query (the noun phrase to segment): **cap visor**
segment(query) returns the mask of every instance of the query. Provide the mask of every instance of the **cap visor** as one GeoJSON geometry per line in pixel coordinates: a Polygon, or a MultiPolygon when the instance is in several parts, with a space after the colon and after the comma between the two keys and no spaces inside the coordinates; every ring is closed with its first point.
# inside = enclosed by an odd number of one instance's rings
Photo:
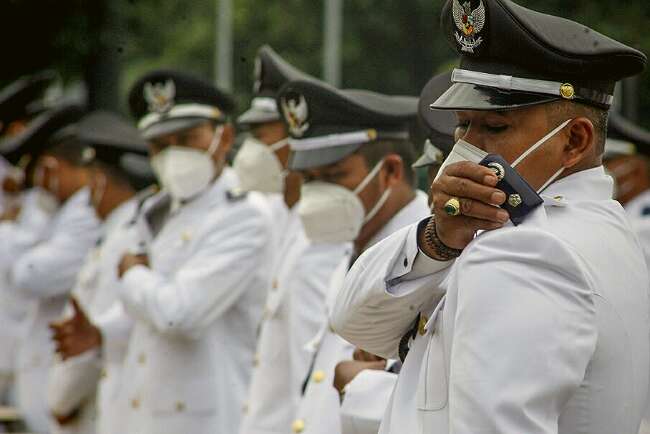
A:
{"type": "Polygon", "coordinates": [[[193,117],[191,118],[184,118],[166,119],[156,123],[141,131],[141,135],[146,140],[150,140],[165,135],[188,129],[210,120],[206,118],[193,117]]]}
{"type": "Polygon", "coordinates": [[[290,170],[303,170],[332,164],[343,159],[360,148],[364,144],[350,144],[352,145],[347,145],[316,149],[311,150],[293,151],[291,154],[288,166],[290,170]]]}
{"type": "Polygon", "coordinates": [[[237,122],[238,124],[243,125],[257,124],[271,122],[280,121],[281,119],[280,115],[276,112],[260,110],[255,108],[251,108],[238,117],[237,122]]]}
{"type": "Polygon", "coordinates": [[[429,106],[433,109],[440,110],[485,110],[494,111],[515,109],[544,103],[554,101],[561,98],[556,96],[519,92],[512,92],[474,85],[467,83],[455,83],[434,102],[429,106]]]}

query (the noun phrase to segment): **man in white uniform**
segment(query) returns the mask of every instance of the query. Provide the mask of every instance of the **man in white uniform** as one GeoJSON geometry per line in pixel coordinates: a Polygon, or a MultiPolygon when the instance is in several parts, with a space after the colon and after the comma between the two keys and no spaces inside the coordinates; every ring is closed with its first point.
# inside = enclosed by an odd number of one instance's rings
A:
{"type": "Polygon", "coordinates": [[[17,379],[18,406],[31,432],[48,433],[50,421],[50,413],[45,399],[49,368],[53,358],[54,350],[50,337],[49,323],[59,317],[86,254],[96,242],[100,234],[100,222],[91,204],[90,183],[92,176],[86,165],[89,155],[85,147],[70,135],[66,127],[77,120],[82,113],[77,106],[63,106],[52,111],[43,122],[29,128],[7,143],[13,146],[16,153],[28,153],[34,157],[26,171],[34,184],[49,192],[61,206],[50,223],[42,240],[14,260],[9,275],[9,283],[20,295],[33,300],[35,305],[28,318],[27,330],[18,354],[17,379]]]}
{"type": "Polygon", "coordinates": [[[379,432],[384,433],[481,433],[636,434],[646,405],[649,361],[648,275],[640,247],[622,208],[611,198],[613,183],[600,164],[606,136],[606,117],[615,81],[643,70],[646,56],[576,23],[530,11],[506,0],[483,0],[462,5],[451,0],[442,9],[444,29],[461,56],[461,68],[452,73],[453,87],[431,104],[433,108],[455,110],[464,132],[431,188],[435,215],[392,235],[360,258],[349,274],[332,315],[334,329],[365,350],[386,357],[402,354],[404,365],[379,432]],[[476,164],[484,159],[498,163],[490,168],[476,164]],[[495,160],[489,153],[500,154],[504,161],[495,160]],[[599,74],[596,82],[584,74],[599,74]]]}
{"type": "Polygon", "coordinates": [[[278,110],[275,95],[288,80],[307,77],[287,63],[267,45],[259,50],[256,66],[256,95],[250,108],[238,120],[250,127],[252,136],[246,140],[236,156],[233,165],[245,189],[265,192],[274,207],[274,226],[278,231],[280,244],[274,255],[273,277],[268,293],[263,320],[261,324],[249,395],[246,403],[240,434],[284,434],[292,422],[311,360],[310,354],[303,349],[327,320],[325,304],[329,282],[336,267],[352,248],[350,242],[310,242],[305,234],[298,214],[301,179],[300,172],[288,172],[289,147],[287,137],[287,129],[278,110]],[[287,224],[283,224],[282,216],[286,216],[287,224]]]}
{"type": "Polygon", "coordinates": [[[144,159],[148,147],[135,127],[110,112],[96,111],[87,115],[74,125],[74,135],[82,143],[86,144],[94,157],[86,163],[92,171],[91,194],[92,204],[103,223],[102,240],[88,255],[78,276],[72,294],[74,301],[67,309],[63,319],[52,325],[58,358],[51,370],[47,393],[49,407],[57,422],[52,429],[53,433],[68,433],[91,434],[95,432],[119,432],[107,427],[119,421],[119,415],[112,410],[126,348],[130,322],[117,298],[117,265],[124,250],[138,246],[134,224],[138,206],[144,198],[151,195],[152,188],[135,197],[135,191],[143,186],[139,173],[133,173],[125,162],[138,156],[144,159]],[[127,332],[113,332],[120,329],[127,332]]]}
{"type": "Polygon", "coordinates": [[[128,313],[135,321],[126,358],[119,398],[126,431],[140,434],[237,433],[252,366],[256,332],[269,279],[270,214],[263,198],[254,193],[240,193],[236,176],[224,163],[235,133],[227,118],[233,107],[231,98],[201,79],[174,71],[154,71],[139,79],[130,92],[129,102],[143,137],[149,141],[152,166],[163,190],[144,204],[139,223],[139,237],[147,242],[140,252],[126,253],[119,265],[120,297],[128,313]]]}
{"type": "MultiPolygon", "coordinates": [[[[23,156],[15,153],[9,161],[0,155],[0,182],[2,187],[0,191],[0,322],[5,325],[0,332],[0,344],[4,350],[0,354],[0,402],[7,403],[10,399],[10,386],[12,385],[15,360],[15,350],[22,333],[23,320],[29,304],[8,287],[6,276],[13,258],[38,241],[53,213],[52,201],[42,200],[44,193],[33,189],[24,192],[25,174],[17,166],[23,156]]],[[[55,77],[50,71],[19,79],[0,90],[0,149],[3,141],[9,139],[23,131],[31,120],[44,110],[43,93],[55,77]]],[[[22,160],[27,161],[29,156],[22,160]]]]}
{"type": "MultiPolygon", "coordinates": [[[[414,189],[414,175],[410,166],[415,159],[415,148],[409,140],[409,126],[417,114],[417,99],[408,97],[393,97],[365,91],[338,90],[314,79],[290,82],[280,92],[278,102],[291,137],[290,144],[292,151],[289,168],[302,171],[304,179],[298,211],[307,237],[314,243],[353,242],[356,252],[360,252],[395,230],[421,218],[428,213],[425,194],[414,189]]],[[[351,358],[354,348],[330,331],[329,322],[323,321],[318,333],[309,343],[310,369],[291,429],[298,433],[341,433],[339,392],[334,386],[334,370],[339,361],[351,358]]],[[[324,303],[324,309],[327,314],[353,257],[346,255],[339,263],[331,281],[324,303]]],[[[375,363],[380,369],[384,362],[375,363]]]]}
{"type": "MultiPolygon", "coordinates": [[[[334,384],[342,392],[341,419],[343,434],[376,434],[401,368],[401,362],[397,360],[388,360],[384,365],[375,363],[384,360],[356,348],[353,360],[345,360],[338,363],[335,372],[334,384]]],[[[418,105],[418,117],[417,128],[411,128],[411,139],[413,143],[424,142],[422,155],[412,164],[412,168],[426,170],[428,183],[431,184],[444,158],[450,151],[454,143],[454,132],[456,128],[456,119],[452,112],[430,110],[428,101],[435,99],[445,92],[450,86],[451,73],[447,72],[434,77],[426,84],[421,93],[418,105]]]]}

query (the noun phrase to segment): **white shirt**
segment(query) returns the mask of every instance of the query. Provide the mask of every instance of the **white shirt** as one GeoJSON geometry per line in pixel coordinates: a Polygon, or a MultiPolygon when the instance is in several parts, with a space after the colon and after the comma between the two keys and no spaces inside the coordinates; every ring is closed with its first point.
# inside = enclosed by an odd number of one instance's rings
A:
{"type": "MultiPolygon", "coordinates": [[[[324,433],[331,434],[341,433],[341,418],[339,392],[333,387],[334,374],[336,366],[339,362],[352,359],[354,346],[333,332],[328,321],[322,329],[319,335],[311,344],[315,353],[313,357],[313,367],[311,375],[307,381],[305,393],[301,400],[293,427],[304,426],[303,433],[308,434],[324,433]]],[[[371,246],[397,230],[429,214],[426,194],[417,191],[416,197],[389,220],[372,239],[367,246],[371,246]]],[[[327,303],[328,313],[330,312],[344,279],[349,266],[349,259],[347,258],[339,266],[333,277],[327,303]]],[[[349,414],[352,409],[348,408],[348,417],[354,417],[349,414]]]]}
{"type": "Polygon", "coordinates": [[[649,339],[648,274],[639,245],[619,204],[611,199],[612,181],[600,167],[573,174],[551,185],[544,193],[545,204],[531,213],[522,224],[479,234],[453,264],[433,261],[418,253],[416,224],[401,231],[365,253],[351,270],[332,317],[334,328],[351,341],[373,353],[388,357],[395,356],[400,338],[409,330],[418,311],[430,318],[426,328],[413,341],[380,431],[384,433],[439,433],[472,434],[482,433],[636,434],[648,394],[649,339]],[[416,257],[428,267],[428,273],[411,277],[416,257]]]}
{"type": "Polygon", "coordinates": [[[283,244],[276,254],[277,262],[262,321],[250,391],[240,432],[242,434],[285,434],[292,421],[301,395],[303,384],[311,363],[311,355],[303,349],[327,320],[325,301],[329,284],[336,267],[345,256],[349,257],[352,249],[351,243],[328,243],[314,244],[307,239],[295,206],[289,212],[289,220],[283,239],[283,244]]]}
{"type": "Polygon", "coordinates": [[[152,232],[153,208],[167,202],[165,192],[148,201],[141,226],[144,239],[150,238],[148,249],[150,267],[136,266],[123,275],[120,296],[128,312],[135,320],[123,373],[125,379],[120,394],[125,429],[121,431],[142,434],[174,434],[185,432],[194,434],[231,433],[237,432],[252,367],[256,334],[270,273],[268,251],[271,229],[270,215],[262,197],[253,193],[235,198],[229,193],[237,182],[231,169],[226,168],[218,180],[199,196],[170,214],[165,214],[160,229],[152,232]]]}
{"type": "Polygon", "coordinates": [[[51,420],[46,398],[49,369],[53,359],[54,347],[50,336],[49,323],[59,318],[63,310],[68,294],[74,286],[75,279],[87,253],[95,244],[101,233],[101,223],[97,217],[94,209],[90,204],[90,190],[86,187],[78,191],[65,202],[57,212],[47,230],[43,240],[28,250],[15,260],[10,273],[10,285],[23,296],[34,301],[34,308],[28,319],[27,328],[27,338],[22,342],[18,353],[17,382],[18,406],[25,419],[30,431],[43,432],[48,431],[51,420]]]}
{"type": "MultiPolygon", "coordinates": [[[[110,433],[115,431],[109,428],[120,415],[113,410],[116,390],[119,385],[121,370],[126,349],[126,342],[115,343],[110,333],[104,332],[104,317],[112,315],[111,310],[123,310],[117,296],[118,277],[117,272],[119,262],[124,252],[137,246],[137,239],[132,222],[135,217],[139,199],[136,197],[124,203],[110,213],[104,224],[104,234],[102,242],[89,253],[79,273],[72,293],[88,317],[90,321],[101,328],[103,337],[103,347],[101,351],[93,350],[65,361],[57,359],[51,369],[48,390],[48,399],[49,407],[54,414],[67,415],[78,410],[75,420],[62,427],[55,425],[53,432],[89,434],[96,432],[110,433]]],[[[121,314],[122,327],[130,327],[130,318],[121,314]]],[[[72,317],[73,311],[71,306],[67,306],[64,318],[72,317]]]]}

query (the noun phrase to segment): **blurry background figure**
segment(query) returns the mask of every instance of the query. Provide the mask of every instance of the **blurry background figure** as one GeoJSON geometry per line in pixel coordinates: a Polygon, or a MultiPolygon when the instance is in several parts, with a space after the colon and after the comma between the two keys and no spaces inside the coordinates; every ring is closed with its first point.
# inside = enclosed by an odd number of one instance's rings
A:
{"type": "Polygon", "coordinates": [[[650,156],[650,132],[637,125],[616,112],[610,112],[608,126],[608,134],[603,157],[605,166],[615,181],[615,197],[625,208],[632,219],[650,218],[650,175],[648,154],[650,156]]]}
{"type": "Polygon", "coordinates": [[[237,124],[248,130],[248,135],[234,158],[233,168],[240,181],[241,188],[245,191],[258,191],[266,194],[273,213],[274,227],[274,242],[279,247],[291,223],[290,211],[299,199],[301,180],[300,174],[287,169],[289,155],[288,132],[282,120],[275,98],[278,91],[287,81],[309,77],[286,62],[269,46],[264,45],[259,50],[255,63],[254,96],[249,107],[237,120],[237,124]]]}
{"type": "MultiPolygon", "coordinates": [[[[0,147],[3,147],[3,143],[24,131],[32,120],[49,108],[50,101],[47,100],[46,95],[48,88],[52,86],[57,76],[53,71],[45,71],[40,73],[20,78],[7,86],[0,91],[0,147]]],[[[26,155],[21,168],[20,160],[10,162],[3,158],[0,162],[0,178],[2,187],[0,194],[0,220],[14,220],[20,212],[22,195],[25,189],[25,179],[24,166],[30,157],[26,155]]]]}
{"type": "Polygon", "coordinates": [[[71,127],[75,136],[95,156],[86,162],[92,178],[90,184],[92,205],[103,224],[101,242],[89,252],[77,277],[72,293],[72,299],[62,319],[51,325],[58,355],[51,370],[47,394],[49,408],[56,421],[52,427],[51,433],[88,434],[117,432],[109,427],[121,416],[115,410],[114,398],[121,379],[121,371],[132,321],[125,313],[117,297],[118,291],[117,265],[124,251],[138,248],[137,232],[134,225],[141,202],[156,190],[149,188],[136,197],[136,192],[153,181],[153,173],[147,180],[146,174],[133,170],[128,161],[137,158],[147,160],[147,143],[141,138],[137,129],[120,117],[108,112],[96,111],[87,115],[71,127]]]}
{"type": "Polygon", "coordinates": [[[239,123],[250,127],[251,133],[234,160],[234,168],[244,189],[266,192],[272,206],[278,247],[273,249],[273,273],[259,334],[250,389],[244,411],[240,434],[285,434],[296,412],[304,380],[308,373],[311,356],[303,349],[327,321],[325,302],[330,280],[338,264],[351,253],[352,246],[350,242],[323,243],[310,241],[305,234],[298,214],[301,179],[300,173],[288,171],[289,149],[287,128],[277,107],[276,96],[282,86],[291,80],[309,78],[286,62],[267,45],[260,49],[256,66],[256,94],[249,109],[239,119],[239,123]]]}
{"type": "MultiPolygon", "coordinates": [[[[614,179],[614,196],[625,208],[632,226],[638,237],[644,252],[646,261],[650,270],[650,158],[650,132],[637,125],[615,112],[610,112],[608,126],[608,136],[603,157],[605,168],[614,179]]],[[[639,434],[650,434],[650,404],[641,425],[639,434]]]]}
{"type": "Polygon", "coordinates": [[[122,428],[116,427],[113,432],[130,432],[142,434],[176,434],[182,432],[197,434],[237,433],[251,374],[257,327],[261,318],[265,289],[270,279],[271,216],[264,198],[256,193],[242,193],[235,172],[224,164],[234,138],[234,130],[228,118],[234,106],[230,97],[209,83],[185,73],[167,70],[151,72],[140,79],[131,91],[129,101],[143,137],[149,141],[152,167],[163,189],[144,204],[137,225],[140,238],[147,242],[138,252],[126,251],[119,264],[119,295],[128,313],[135,321],[125,361],[122,386],[116,400],[120,407],[122,428]]]}
{"type": "Polygon", "coordinates": [[[51,419],[46,400],[46,391],[49,370],[54,354],[54,347],[50,337],[49,323],[60,316],[69,292],[73,286],[78,272],[89,249],[94,246],[100,234],[101,223],[92,205],[91,182],[93,178],[92,171],[85,165],[95,155],[74,135],[74,128],[68,128],[84,114],[78,106],[65,105],[46,113],[40,122],[33,121],[26,130],[5,144],[16,153],[30,153],[32,159],[26,170],[27,176],[34,185],[43,189],[43,198],[59,207],[41,240],[13,261],[9,275],[9,282],[17,293],[34,301],[34,307],[28,318],[27,331],[18,351],[17,382],[17,394],[18,406],[27,423],[28,430],[39,433],[48,432],[51,419]]]}
{"type": "MultiPolygon", "coordinates": [[[[391,233],[427,214],[426,194],[415,189],[415,177],[411,167],[416,155],[415,148],[409,139],[409,127],[417,115],[417,98],[401,96],[389,96],[363,90],[339,90],[317,80],[298,80],[285,85],[281,91],[278,100],[291,136],[291,152],[289,168],[302,171],[304,179],[298,210],[306,235],[312,242],[327,243],[351,242],[355,251],[342,259],[333,274],[323,305],[326,317],[317,333],[305,348],[310,358],[309,371],[304,381],[303,391],[291,429],[295,433],[341,433],[340,392],[335,376],[335,369],[338,363],[352,358],[354,347],[331,331],[328,316],[348,268],[356,256],[391,233]]],[[[386,364],[384,360],[373,360],[372,367],[382,370],[386,364]]]]}
{"type": "Polygon", "coordinates": [[[20,78],[0,91],[0,179],[1,191],[0,208],[0,322],[5,325],[0,332],[0,346],[4,349],[0,354],[0,403],[12,403],[14,399],[8,396],[13,377],[17,345],[23,334],[24,319],[30,303],[16,294],[7,280],[10,267],[20,254],[40,240],[57,207],[56,203],[39,188],[34,188],[24,171],[32,159],[31,155],[15,149],[14,138],[33,125],[38,125],[49,115],[44,112],[48,106],[45,95],[47,89],[55,79],[55,74],[51,72],[43,72],[32,76],[20,78]]]}
{"type": "MultiPolygon", "coordinates": [[[[352,360],[345,360],[338,363],[335,371],[334,386],[342,393],[341,414],[342,434],[374,434],[378,431],[401,367],[400,360],[386,360],[357,348],[354,352],[352,360]]],[[[411,141],[415,143],[424,143],[422,154],[412,165],[412,169],[421,169],[426,171],[427,184],[427,192],[442,163],[455,142],[456,116],[450,112],[432,110],[429,106],[431,101],[434,101],[451,86],[451,73],[444,73],[433,77],[425,86],[418,101],[418,118],[414,120],[410,131],[411,141]]]]}

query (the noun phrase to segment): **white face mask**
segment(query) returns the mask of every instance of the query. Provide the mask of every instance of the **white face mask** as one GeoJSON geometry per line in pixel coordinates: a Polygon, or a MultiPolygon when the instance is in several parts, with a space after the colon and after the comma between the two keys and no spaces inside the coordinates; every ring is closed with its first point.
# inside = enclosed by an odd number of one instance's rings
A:
{"type": "MultiPolygon", "coordinates": [[[[443,162],[434,180],[434,183],[443,173],[445,168],[451,164],[462,161],[469,161],[478,164],[488,155],[486,152],[467,142],[460,138],[455,144],[447,158],[443,162]]],[[[514,168],[533,152],[555,135],[574,119],[568,119],[562,123],[530,147],[517,158],[510,166],[514,168]]],[[[551,184],[566,169],[562,166],[558,171],[551,176],[537,191],[538,194],[551,184]]]]}
{"type": "Polygon", "coordinates": [[[249,137],[244,142],[234,159],[233,163],[233,167],[239,178],[241,188],[246,191],[258,191],[266,193],[283,193],[286,173],[279,160],[274,152],[288,145],[288,139],[286,138],[271,145],[267,145],[253,137],[249,137]]]}
{"type": "Polygon", "coordinates": [[[175,146],[169,146],[151,158],[151,166],[163,189],[169,192],[173,199],[179,201],[187,200],[197,195],[206,189],[216,176],[217,169],[212,158],[220,143],[224,128],[222,124],[215,129],[213,139],[207,152],[187,147],[175,146]]]}
{"type": "Polygon", "coordinates": [[[358,195],[379,172],[383,164],[383,160],[376,165],[353,191],[333,183],[318,181],[313,181],[303,184],[301,191],[301,197],[298,207],[298,213],[301,219],[307,237],[314,242],[328,242],[332,243],[352,241],[356,239],[362,227],[375,216],[385,203],[391,192],[390,188],[385,191],[370,211],[366,214],[362,203],[358,195]]]}

